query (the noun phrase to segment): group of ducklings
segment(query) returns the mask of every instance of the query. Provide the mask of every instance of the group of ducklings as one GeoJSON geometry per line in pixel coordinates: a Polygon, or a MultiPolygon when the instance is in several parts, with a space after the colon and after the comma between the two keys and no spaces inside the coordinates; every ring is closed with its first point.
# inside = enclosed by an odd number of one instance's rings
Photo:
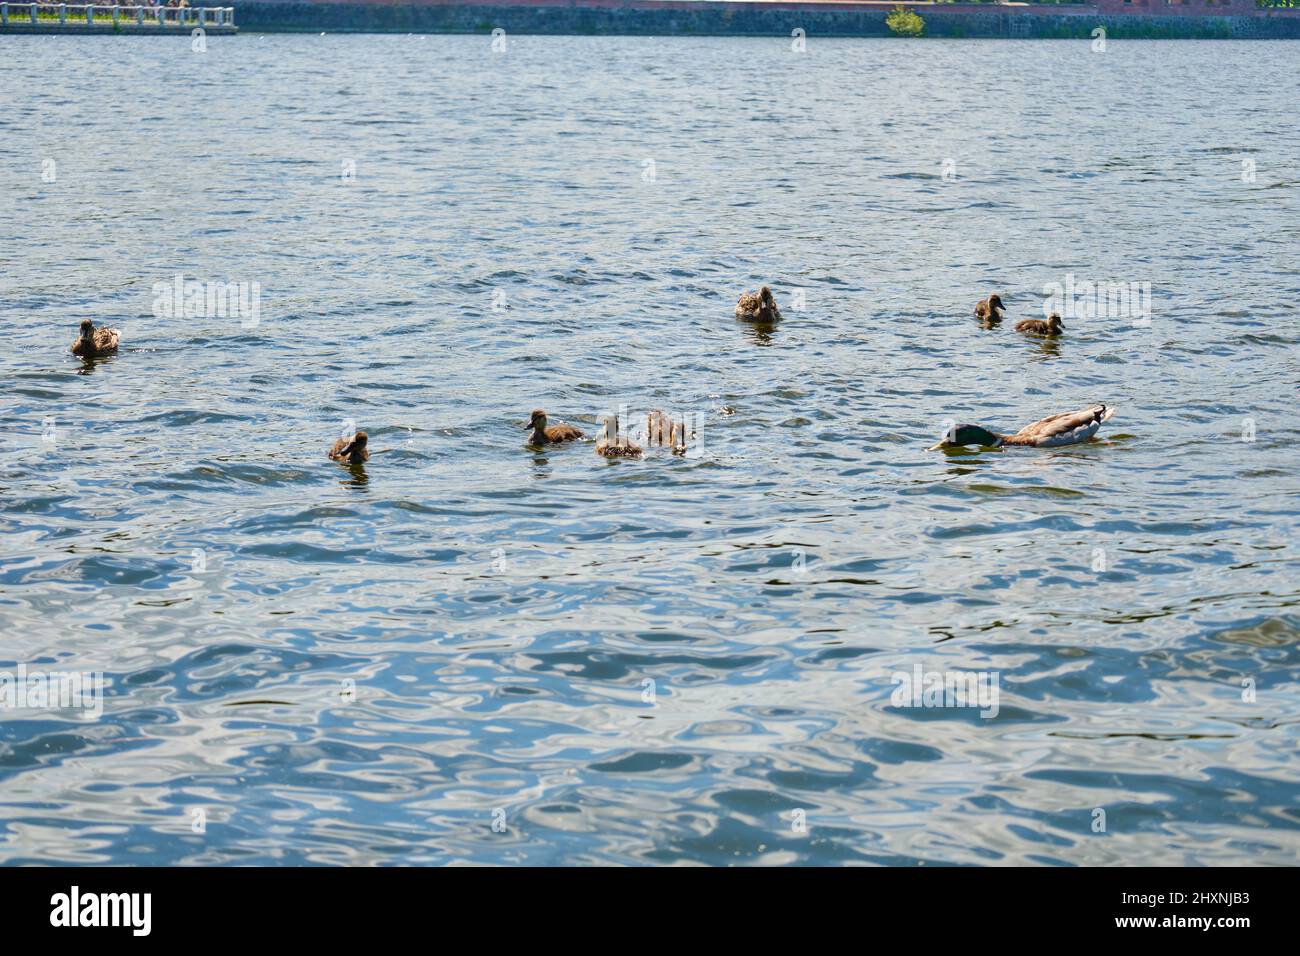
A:
{"type": "MultiPolygon", "coordinates": [[[[1060,335],[1063,329],[1062,317],[1057,313],[1052,311],[1047,320],[1029,319],[1018,322],[1014,327],[1016,331],[1046,337],[1055,337],[1060,335]]],[[[995,293],[975,305],[975,315],[981,322],[985,329],[994,329],[1000,325],[1005,309],[1001,297],[995,293]]]]}
{"type": "MultiPolygon", "coordinates": [[[[951,449],[972,445],[983,447],[1025,446],[1052,447],[1089,441],[1116,410],[1101,403],[1076,411],[1057,414],[1028,425],[1013,434],[1003,434],[970,424],[953,425],[930,450],[951,449]]],[[[89,318],[80,323],[80,334],[71,347],[73,354],[90,360],[116,352],[120,339],[118,330],[94,326],[89,318]]],[[[533,410],[527,428],[531,432],[529,445],[538,446],[565,444],[583,438],[582,430],[565,423],[550,425],[546,410],[533,410]]],[[[687,428],[656,409],[647,415],[647,444],[669,447],[677,454],[686,452],[687,428]]],[[[756,293],[742,293],[734,311],[738,320],[771,324],[782,318],[770,287],[765,285],[756,293]]],[[[604,428],[595,443],[596,454],[606,458],[641,458],[645,451],[620,430],[617,415],[605,419],[604,428]]],[[[369,461],[368,434],[358,430],[353,436],[336,440],[328,452],[329,459],[352,466],[369,461]]],[[[992,294],[975,305],[975,315],[987,329],[998,327],[1005,309],[999,294],[992,294]]],[[[1043,336],[1058,336],[1063,328],[1060,316],[1053,312],[1047,320],[1023,320],[1015,326],[1016,331],[1043,336]]]]}
{"type": "MultiPolygon", "coordinates": [[[[687,449],[687,429],[684,422],[675,422],[659,409],[647,414],[646,438],[647,444],[670,447],[675,454],[684,454],[687,449]]],[[[595,453],[606,458],[641,458],[645,451],[620,430],[618,415],[605,418],[604,427],[595,444],[595,453]]],[[[532,433],[528,444],[534,446],[566,443],[583,437],[583,433],[574,426],[566,424],[548,425],[548,415],[544,410],[538,409],[532,412],[528,427],[532,433]]]]}
{"type": "MultiPolygon", "coordinates": [[[[583,438],[584,434],[580,429],[566,423],[550,425],[548,413],[540,408],[532,412],[527,429],[531,431],[529,442],[530,446],[560,445],[583,438]]],[[[675,422],[660,410],[649,412],[647,419],[646,439],[649,444],[670,447],[675,454],[683,454],[686,450],[687,433],[685,424],[675,422]]],[[[619,431],[617,415],[606,419],[604,429],[595,444],[596,454],[606,458],[641,458],[645,450],[619,431]]],[[[361,464],[369,460],[368,435],[362,430],[349,437],[336,440],[327,455],[331,460],[350,465],[361,464]]]]}

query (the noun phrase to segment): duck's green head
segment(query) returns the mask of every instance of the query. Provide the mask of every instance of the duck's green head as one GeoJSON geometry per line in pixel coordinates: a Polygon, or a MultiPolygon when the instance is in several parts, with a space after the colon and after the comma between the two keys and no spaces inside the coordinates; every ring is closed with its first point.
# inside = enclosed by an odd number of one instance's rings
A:
{"type": "Polygon", "coordinates": [[[968,424],[959,424],[949,428],[939,443],[933,446],[929,450],[934,450],[971,445],[982,446],[997,446],[1001,441],[1001,437],[994,433],[982,427],[968,424]]]}

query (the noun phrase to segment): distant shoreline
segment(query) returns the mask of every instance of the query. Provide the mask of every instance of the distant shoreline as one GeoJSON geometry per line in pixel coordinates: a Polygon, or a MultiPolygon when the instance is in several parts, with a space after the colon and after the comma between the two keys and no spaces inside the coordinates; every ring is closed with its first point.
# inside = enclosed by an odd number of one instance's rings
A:
{"type": "MultiPolygon", "coordinates": [[[[235,7],[239,26],[251,32],[491,34],[495,29],[518,35],[613,35],[807,37],[894,37],[885,20],[900,5],[922,16],[925,38],[1090,39],[1100,27],[1109,39],[1300,39],[1300,8],[1260,8],[1251,0],[1096,0],[1090,3],[947,3],[858,0],[810,2],[795,0],[340,0],[248,0],[235,7]]],[[[12,15],[0,28],[0,34],[88,33],[114,35],[188,33],[191,27],[174,24],[138,26],[133,22],[84,24],[29,23],[12,15]]],[[[238,27],[207,24],[209,34],[234,33],[238,27]]]]}
{"type": "MultiPolygon", "coordinates": [[[[893,37],[884,21],[897,2],[814,2],[683,0],[419,0],[328,2],[305,0],[252,0],[237,5],[238,21],[247,32],[403,32],[490,34],[495,28],[518,34],[791,37],[798,28],[810,37],[893,37]]],[[[1250,0],[1192,0],[1174,5],[1165,0],[1099,0],[1095,3],[1061,4],[961,4],[903,3],[925,19],[925,36],[959,38],[1090,38],[1097,26],[1105,29],[1109,38],[1232,39],[1300,39],[1300,9],[1261,9],[1250,0]]]]}

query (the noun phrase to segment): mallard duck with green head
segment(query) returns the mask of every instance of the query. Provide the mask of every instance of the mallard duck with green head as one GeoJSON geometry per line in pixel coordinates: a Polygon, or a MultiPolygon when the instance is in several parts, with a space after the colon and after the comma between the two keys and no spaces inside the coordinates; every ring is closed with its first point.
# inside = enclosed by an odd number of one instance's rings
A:
{"type": "Polygon", "coordinates": [[[940,442],[928,449],[932,451],[971,445],[986,447],[1021,446],[1042,447],[1054,447],[1075,444],[1091,439],[1103,423],[1113,416],[1115,408],[1100,403],[1081,410],[1054,415],[1026,426],[1016,433],[1009,435],[998,434],[980,426],[965,424],[955,425],[949,428],[940,442]]]}

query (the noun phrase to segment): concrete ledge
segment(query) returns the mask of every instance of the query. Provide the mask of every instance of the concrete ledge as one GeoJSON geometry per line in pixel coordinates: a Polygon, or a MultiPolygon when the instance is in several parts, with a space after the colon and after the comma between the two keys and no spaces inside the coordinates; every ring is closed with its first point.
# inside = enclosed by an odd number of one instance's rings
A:
{"type": "MultiPolygon", "coordinates": [[[[115,25],[111,22],[88,25],[84,23],[75,24],[43,23],[32,24],[28,22],[16,23],[11,21],[8,25],[0,24],[0,34],[20,34],[43,35],[61,34],[150,35],[190,36],[199,25],[195,23],[182,26],[173,24],[166,25],[129,23],[123,22],[115,25]]],[[[206,36],[233,35],[238,33],[239,28],[235,26],[204,24],[202,28],[206,36]]]]}

